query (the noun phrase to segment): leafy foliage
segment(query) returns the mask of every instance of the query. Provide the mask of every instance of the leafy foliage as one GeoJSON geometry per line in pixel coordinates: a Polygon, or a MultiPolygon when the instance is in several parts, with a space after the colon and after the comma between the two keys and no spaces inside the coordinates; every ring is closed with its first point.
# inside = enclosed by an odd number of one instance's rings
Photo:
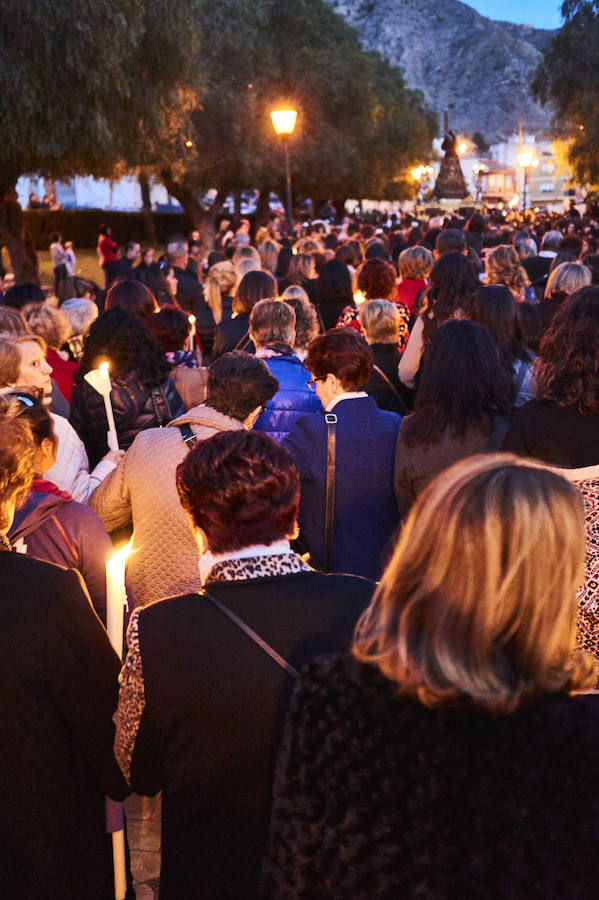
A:
{"type": "Polygon", "coordinates": [[[583,182],[599,183],[599,72],[597,65],[599,54],[599,2],[595,0],[566,0],[561,7],[565,22],[553,40],[543,62],[538,69],[532,86],[533,94],[543,102],[551,101],[555,111],[555,125],[569,142],[569,160],[577,179],[583,182]]]}

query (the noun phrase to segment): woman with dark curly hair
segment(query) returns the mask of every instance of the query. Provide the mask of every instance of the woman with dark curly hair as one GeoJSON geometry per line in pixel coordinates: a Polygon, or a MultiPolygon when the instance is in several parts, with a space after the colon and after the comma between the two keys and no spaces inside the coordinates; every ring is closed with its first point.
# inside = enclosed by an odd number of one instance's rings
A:
{"type": "Polygon", "coordinates": [[[84,375],[105,360],[109,362],[112,387],[111,397],[120,449],[126,450],[132,443],[138,432],[144,429],[165,424],[185,410],[169,374],[170,369],[160,346],[150,334],[144,323],[130,311],[117,307],[103,313],[92,325],[85,346],[77,381],[73,389],[70,421],[84,443],[92,467],[107,451],[107,422],[103,398],[84,379],[84,375]]]}
{"type": "MultiPolygon", "coordinates": [[[[375,257],[366,260],[359,270],[357,278],[357,288],[363,295],[365,301],[376,300],[389,300],[395,302],[400,318],[400,325],[398,335],[398,349],[400,353],[404,351],[409,335],[410,310],[402,303],[396,301],[397,285],[397,276],[394,268],[390,263],[375,257]]],[[[337,323],[337,327],[351,327],[363,334],[358,307],[354,304],[344,309],[337,323]]]]}
{"type": "Polygon", "coordinates": [[[294,674],[319,653],[348,649],[354,624],[371,597],[374,586],[369,580],[316,573],[290,549],[289,539],[295,535],[300,483],[290,453],[268,435],[243,429],[214,435],[192,449],[177,468],[177,489],[201,551],[197,591],[134,610],[128,630],[128,654],[121,680],[115,753],[125,776],[135,791],[149,796],[163,790],[161,896],[165,900],[198,897],[253,900],[259,896],[259,876],[269,816],[273,770],[286,706],[290,698],[294,674]],[[198,871],[202,884],[198,894],[198,871]]]}
{"type": "Polygon", "coordinates": [[[426,290],[421,308],[421,312],[414,325],[399,367],[399,378],[408,388],[415,388],[417,376],[428,348],[437,329],[444,322],[453,318],[466,318],[469,304],[480,283],[476,267],[460,252],[450,252],[444,254],[435,264],[430,273],[430,282],[426,290]]]}
{"type": "Polygon", "coordinates": [[[578,644],[599,657],[599,550],[596,537],[599,521],[599,287],[587,286],[577,291],[559,307],[549,330],[542,341],[536,371],[537,397],[518,409],[502,447],[525,457],[532,457],[559,468],[560,472],[579,487],[585,502],[588,537],[585,582],[579,593],[578,644]]]}

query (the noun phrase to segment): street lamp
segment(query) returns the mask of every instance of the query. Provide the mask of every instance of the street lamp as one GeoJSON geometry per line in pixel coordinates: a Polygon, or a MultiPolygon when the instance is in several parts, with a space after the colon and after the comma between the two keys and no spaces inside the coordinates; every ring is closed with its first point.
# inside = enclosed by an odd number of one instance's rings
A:
{"type": "Polygon", "coordinates": [[[289,109],[279,109],[271,112],[270,116],[272,121],[273,127],[277,135],[281,136],[283,143],[285,158],[286,184],[286,190],[288,229],[289,236],[291,236],[292,230],[292,203],[291,180],[288,149],[289,137],[294,132],[297,116],[297,111],[289,109]]]}
{"type": "Polygon", "coordinates": [[[523,173],[523,187],[521,208],[523,212],[526,210],[526,206],[528,190],[528,171],[531,166],[534,167],[538,166],[539,162],[531,151],[527,150],[519,153],[517,157],[517,161],[520,168],[523,173]]]}

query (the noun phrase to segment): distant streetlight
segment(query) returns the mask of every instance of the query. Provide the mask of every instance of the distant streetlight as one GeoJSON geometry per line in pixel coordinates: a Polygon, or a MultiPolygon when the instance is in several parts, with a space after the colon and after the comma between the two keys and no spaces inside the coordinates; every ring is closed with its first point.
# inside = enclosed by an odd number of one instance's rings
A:
{"type": "Polygon", "coordinates": [[[521,209],[525,212],[528,192],[528,171],[530,167],[537,167],[539,164],[539,160],[535,157],[533,151],[526,150],[519,153],[517,157],[517,161],[520,168],[523,173],[523,185],[521,209]]]}
{"type": "Polygon", "coordinates": [[[295,128],[297,116],[297,111],[289,109],[274,110],[270,114],[274,130],[282,138],[284,150],[285,158],[287,214],[288,224],[288,232],[291,237],[292,231],[292,202],[291,179],[288,146],[289,138],[295,128]]]}
{"type": "Polygon", "coordinates": [[[458,145],[457,150],[458,154],[462,155],[466,153],[468,149],[468,145],[463,142],[458,145]]]}

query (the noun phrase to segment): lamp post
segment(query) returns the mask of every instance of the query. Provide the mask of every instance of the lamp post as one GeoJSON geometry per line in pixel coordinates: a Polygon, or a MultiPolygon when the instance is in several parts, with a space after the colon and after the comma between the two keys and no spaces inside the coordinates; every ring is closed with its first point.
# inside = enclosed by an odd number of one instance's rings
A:
{"type": "Polygon", "coordinates": [[[526,206],[528,190],[528,171],[531,166],[534,167],[538,166],[539,162],[531,151],[527,150],[518,154],[517,161],[520,168],[523,173],[522,184],[522,196],[521,209],[523,213],[526,209],[526,206]]]}
{"type": "Polygon", "coordinates": [[[294,132],[297,116],[297,111],[290,109],[279,109],[271,112],[270,116],[272,121],[273,127],[277,135],[281,136],[283,143],[285,159],[286,183],[286,202],[289,237],[292,233],[292,202],[291,179],[289,160],[289,153],[288,149],[289,137],[294,132]]]}

